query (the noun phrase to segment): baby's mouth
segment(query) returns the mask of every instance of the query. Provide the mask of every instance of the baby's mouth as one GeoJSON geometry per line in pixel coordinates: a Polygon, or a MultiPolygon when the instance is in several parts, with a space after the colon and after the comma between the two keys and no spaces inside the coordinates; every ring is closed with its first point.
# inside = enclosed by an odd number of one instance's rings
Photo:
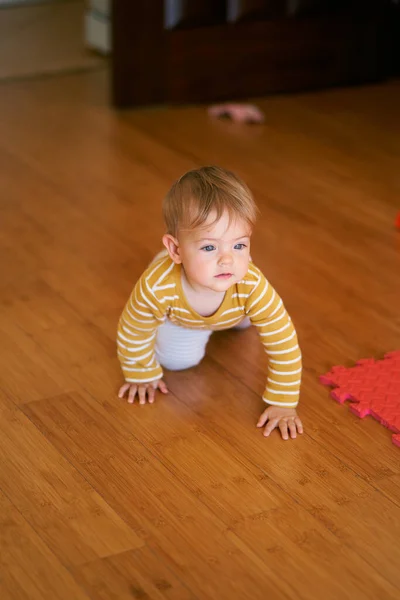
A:
{"type": "Polygon", "coordinates": [[[223,273],[218,275],[217,275],[214,277],[221,279],[228,279],[232,277],[232,273],[223,273]]]}

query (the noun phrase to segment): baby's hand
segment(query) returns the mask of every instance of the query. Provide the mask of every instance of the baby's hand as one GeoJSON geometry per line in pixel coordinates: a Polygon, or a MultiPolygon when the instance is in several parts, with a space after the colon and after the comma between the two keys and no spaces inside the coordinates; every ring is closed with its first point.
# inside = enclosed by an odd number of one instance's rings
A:
{"type": "Polygon", "coordinates": [[[279,427],[283,439],[286,440],[289,438],[289,433],[291,438],[297,438],[297,433],[302,434],[303,432],[303,428],[302,423],[295,409],[291,408],[275,406],[269,406],[261,415],[257,424],[257,427],[262,427],[266,424],[264,431],[264,436],[268,437],[275,428],[279,427]]]}
{"type": "Polygon", "coordinates": [[[139,404],[146,404],[146,396],[149,403],[154,403],[155,395],[155,390],[158,389],[163,393],[166,394],[168,393],[168,389],[165,383],[161,379],[152,382],[139,384],[135,383],[125,383],[120,389],[118,393],[118,397],[123,398],[128,391],[128,403],[134,403],[135,397],[137,395],[139,400],[139,404]]]}

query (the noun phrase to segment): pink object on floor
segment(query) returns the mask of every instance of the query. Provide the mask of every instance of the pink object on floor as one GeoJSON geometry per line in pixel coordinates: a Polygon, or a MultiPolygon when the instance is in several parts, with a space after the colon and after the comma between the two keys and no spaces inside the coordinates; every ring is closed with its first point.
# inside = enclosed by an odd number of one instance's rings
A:
{"type": "Polygon", "coordinates": [[[370,415],[394,433],[392,440],[395,445],[400,446],[400,350],[385,355],[384,360],[365,359],[358,361],[356,366],[349,368],[338,366],[333,367],[331,371],[319,378],[322,384],[336,388],[331,393],[333,398],[342,404],[347,400],[351,400],[350,410],[361,418],[370,415]]]}
{"type": "Polygon", "coordinates": [[[238,123],[259,124],[264,122],[264,114],[259,108],[251,104],[244,104],[226,103],[209,107],[208,112],[209,115],[216,118],[226,118],[238,123]]]}

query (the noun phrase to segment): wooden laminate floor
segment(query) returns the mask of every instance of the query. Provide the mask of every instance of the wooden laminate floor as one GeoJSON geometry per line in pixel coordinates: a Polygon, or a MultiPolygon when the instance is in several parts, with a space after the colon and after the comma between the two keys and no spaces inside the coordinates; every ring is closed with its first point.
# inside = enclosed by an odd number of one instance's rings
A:
{"type": "Polygon", "coordinates": [[[267,115],[265,127],[241,127],[209,120],[204,107],[161,108],[115,113],[107,105],[105,71],[45,80],[5,84],[0,87],[0,531],[1,535],[0,594],[2,600],[214,599],[395,600],[400,596],[400,454],[388,431],[369,418],[362,421],[330,398],[317,378],[334,364],[353,364],[358,358],[381,355],[400,346],[400,234],[392,225],[399,206],[399,169],[400,147],[400,82],[371,87],[271,98],[258,102],[267,115]],[[196,369],[165,375],[171,392],[151,406],[133,407],[115,397],[121,378],[115,350],[116,322],[135,280],[159,248],[162,231],[160,200],[174,179],[193,166],[216,163],[239,172],[253,189],[261,211],[252,249],[253,258],[282,296],[300,335],[305,367],[300,411],[306,431],[297,441],[283,442],[276,431],[268,440],[254,426],[261,411],[266,362],[254,330],[214,334],[205,359],[196,369]]]}

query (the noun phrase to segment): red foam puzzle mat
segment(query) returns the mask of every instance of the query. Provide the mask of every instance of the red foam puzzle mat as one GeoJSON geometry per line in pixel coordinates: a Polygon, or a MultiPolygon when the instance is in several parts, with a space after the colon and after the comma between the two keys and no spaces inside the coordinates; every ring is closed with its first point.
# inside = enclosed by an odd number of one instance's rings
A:
{"type": "Polygon", "coordinates": [[[322,384],[333,387],[331,395],[335,400],[342,404],[347,400],[351,401],[350,410],[361,418],[370,415],[394,433],[392,437],[393,443],[400,447],[400,350],[385,355],[382,360],[366,359],[358,361],[354,367],[335,366],[327,373],[319,378],[322,384]]]}

